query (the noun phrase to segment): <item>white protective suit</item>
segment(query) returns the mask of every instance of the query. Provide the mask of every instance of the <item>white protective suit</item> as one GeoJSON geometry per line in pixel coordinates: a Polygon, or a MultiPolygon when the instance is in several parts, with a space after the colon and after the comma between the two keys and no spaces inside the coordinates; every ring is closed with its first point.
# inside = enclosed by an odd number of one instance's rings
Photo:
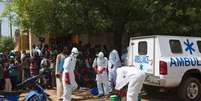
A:
{"type": "Polygon", "coordinates": [[[94,59],[93,66],[94,70],[95,68],[96,74],[97,88],[98,88],[99,96],[107,95],[108,93],[108,82],[107,67],[108,61],[106,57],[105,58],[103,52],[99,52],[98,57],[94,59]]]}
{"type": "Polygon", "coordinates": [[[140,92],[143,85],[143,83],[145,79],[145,75],[144,71],[141,70],[135,67],[130,67],[127,66],[117,69],[117,74],[116,85],[115,89],[118,90],[122,89],[122,88],[128,84],[127,95],[126,101],[138,101],[138,96],[140,92]]]}
{"type": "Polygon", "coordinates": [[[109,77],[109,92],[112,92],[113,90],[113,86],[115,85],[116,79],[116,69],[119,67],[121,67],[121,63],[119,55],[117,51],[118,50],[113,50],[110,52],[108,64],[108,69],[109,73],[108,71],[109,77]]]}
{"type": "Polygon", "coordinates": [[[38,54],[40,56],[42,56],[42,53],[40,49],[38,48],[40,47],[36,47],[35,50],[38,54]]]}
{"type": "Polygon", "coordinates": [[[78,54],[78,52],[77,48],[73,48],[71,52],[71,55],[65,59],[64,64],[64,70],[62,76],[63,88],[64,90],[63,101],[71,101],[71,95],[72,91],[76,89],[78,85],[77,84],[75,80],[74,69],[75,71],[76,62],[76,58],[78,54]]]}
{"type": "Polygon", "coordinates": [[[63,71],[63,69],[64,61],[66,57],[67,56],[62,53],[61,53],[57,55],[56,62],[55,74],[59,74],[60,76],[56,78],[56,85],[57,95],[58,99],[62,99],[63,97],[62,98],[63,92],[63,88],[62,79],[62,75],[61,75],[63,71]]]}

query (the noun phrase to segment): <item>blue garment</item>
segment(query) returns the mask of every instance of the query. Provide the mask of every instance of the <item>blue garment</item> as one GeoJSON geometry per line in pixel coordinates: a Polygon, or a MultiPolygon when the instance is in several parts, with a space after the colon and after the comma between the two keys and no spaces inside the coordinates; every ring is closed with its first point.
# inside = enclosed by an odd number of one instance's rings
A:
{"type": "Polygon", "coordinates": [[[59,64],[59,71],[62,72],[63,72],[64,68],[63,67],[65,58],[61,58],[59,64]]]}
{"type": "Polygon", "coordinates": [[[17,76],[17,68],[14,64],[10,64],[8,69],[9,77],[17,76]]]}

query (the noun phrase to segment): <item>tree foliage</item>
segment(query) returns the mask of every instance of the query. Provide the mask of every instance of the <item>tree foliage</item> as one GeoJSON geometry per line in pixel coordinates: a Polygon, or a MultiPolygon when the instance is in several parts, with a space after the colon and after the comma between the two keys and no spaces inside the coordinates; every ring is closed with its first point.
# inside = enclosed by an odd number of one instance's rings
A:
{"type": "Polygon", "coordinates": [[[14,49],[14,44],[12,39],[7,37],[1,37],[0,40],[0,52],[9,52],[14,49]]]}
{"type": "Polygon", "coordinates": [[[201,36],[201,0],[138,0],[13,0],[12,5],[12,10],[17,16],[15,22],[23,28],[31,29],[32,32],[39,34],[48,33],[56,35],[76,34],[91,33],[109,32],[114,34],[117,43],[121,41],[121,37],[124,33],[128,33],[132,35],[143,35],[158,34],[181,35],[186,35],[201,36]]]}

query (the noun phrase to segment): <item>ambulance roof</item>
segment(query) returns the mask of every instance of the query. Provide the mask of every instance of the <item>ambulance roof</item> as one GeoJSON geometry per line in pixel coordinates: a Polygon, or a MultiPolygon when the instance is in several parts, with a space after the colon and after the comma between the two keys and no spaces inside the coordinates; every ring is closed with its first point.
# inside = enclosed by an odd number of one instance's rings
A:
{"type": "Polygon", "coordinates": [[[197,37],[189,36],[180,36],[166,35],[150,35],[148,36],[143,36],[135,37],[131,37],[130,40],[138,39],[149,38],[163,37],[167,37],[170,38],[173,37],[171,38],[180,37],[184,37],[197,38],[201,38],[201,37],[197,37]]]}

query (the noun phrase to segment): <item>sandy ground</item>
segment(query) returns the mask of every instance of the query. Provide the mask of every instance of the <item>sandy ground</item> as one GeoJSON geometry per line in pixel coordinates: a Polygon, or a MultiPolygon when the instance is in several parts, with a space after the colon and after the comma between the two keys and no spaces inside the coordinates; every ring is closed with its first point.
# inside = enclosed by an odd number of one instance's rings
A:
{"type": "MultiPolygon", "coordinates": [[[[140,101],[179,101],[178,96],[172,93],[168,92],[164,93],[158,92],[159,93],[145,94],[147,93],[143,94],[142,95],[142,100],[140,101]]],[[[72,101],[109,101],[109,97],[105,97],[99,98],[95,96],[92,96],[88,90],[86,89],[82,90],[78,90],[74,92],[73,91],[72,97],[72,101]]],[[[46,90],[46,91],[49,95],[49,101],[58,101],[56,95],[56,90],[54,89],[50,90],[46,90]]],[[[22,93],[20,96],[20,100],[18,101],[24,101],[23,99],[26,94],[27,93],[22,93]]]]}
{"type": "MultiPolygon", "coordinates": [[[[78,90],[74,92],[73,91],[72,97],[72,101],[109,101],[109,97],[103,97],[99,98],[95,96],[92,96],[88,90],[86,89],[84,90],[78,90]]],[[[58,101],[56,95],[56,90],[52,89],[54,90],[46,90],[47,94],[49,94],[49,100],[52,101],[58,101]]],[[[24,101],[24,97],[26,94],[27,93],[22,93],[20,96],[20,97],[19,101],[24,101]]]]}

